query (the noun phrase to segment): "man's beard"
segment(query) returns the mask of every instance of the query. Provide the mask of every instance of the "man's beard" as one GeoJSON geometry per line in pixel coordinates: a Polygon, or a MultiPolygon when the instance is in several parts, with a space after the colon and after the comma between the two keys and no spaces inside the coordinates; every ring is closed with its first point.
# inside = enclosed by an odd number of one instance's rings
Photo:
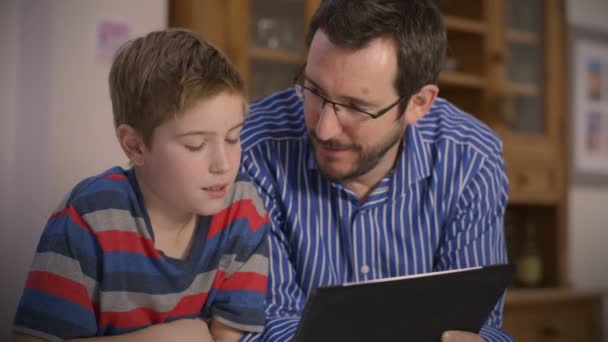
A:
{"type": "Polygon", "coordinates": [[[319,170],[324,176],[332,181],[338,181],[342,182],[354,179],[367,173],[373,169],[382,159],[392,147],[401,143],[406,130],[402,128],[392,130],[388,138],[382,141],[378,145],[374,146],[367,151],[363,151],[363,146],[359,144],[344,144],[334,140],[322,141],[317,138],[313,130],[307,131],[311,139],[313,147],[316,151],[317,145],[324,145],[336,148],[347,148],[356,152],[358,156],[350,170],[343,172],[333,172],[323,167],[317,158],[315,150],[315,156],[319,170]]]}

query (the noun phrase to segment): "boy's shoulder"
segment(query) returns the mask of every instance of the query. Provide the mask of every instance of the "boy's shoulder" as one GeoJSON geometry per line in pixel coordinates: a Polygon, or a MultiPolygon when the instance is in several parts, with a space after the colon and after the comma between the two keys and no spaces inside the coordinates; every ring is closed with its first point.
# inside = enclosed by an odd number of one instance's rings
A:
{"type": "Polygon", "coordinates": [[[70,206],[74,206],[77,211],[82,215],[96,211],[111,208],[122,208],[126,209],[131,207],[130,202],[137,199],[132,185],[129,179],[129,171],[119,167],[113,167],[104,171],[97,175],[83,179],[75,186],[68,193],[58,207],[57,211],[70,206]]]}
{"type": "Polygon", "coordinates": [[[236,203],[240,203],[244,201],[250,202],[259,214],[264,214],[266,213],[263,202],[260,197],[256,187],[249,176],[245,173],[239,172],[236,178],[233,186],[228,196],[227,196],[225,204],[226,208],[233,206],[236,203]]]}

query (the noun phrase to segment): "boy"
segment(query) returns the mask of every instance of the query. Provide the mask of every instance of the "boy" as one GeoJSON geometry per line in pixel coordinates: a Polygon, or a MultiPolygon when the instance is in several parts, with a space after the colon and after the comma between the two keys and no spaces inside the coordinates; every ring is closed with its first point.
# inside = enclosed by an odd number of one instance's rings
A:
{"type": "Polygon", "coordinates": [[[166,30],[151,33],[128,43],[116,54],[109,79],[117,139],[133,167],[126,169],[115,167],[79,183],[50,218],[42,235],[15,318],[15,341],[51,341],[82,338],[115,341],[237,341],[244,332],[260,332],[264,324],[264,301],[267,283],[268,251],[266,240],[268,217],[255,190],[245,177],[238,174],[241,150],[239,137],[246,109],[246,96],[243,82],[236,70],[220,52],[191,32],[183,30],[166,30]]]}

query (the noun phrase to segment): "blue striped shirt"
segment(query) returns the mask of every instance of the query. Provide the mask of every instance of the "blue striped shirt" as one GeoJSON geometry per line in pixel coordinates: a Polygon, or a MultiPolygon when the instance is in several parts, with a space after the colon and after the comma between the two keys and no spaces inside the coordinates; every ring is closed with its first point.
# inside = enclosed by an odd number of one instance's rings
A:
{"type": "MultiPolygon", "coordinates": [[[[499,139],[486,125],[442,99],[438,99],[423,119],[407,127],[402,151],[394,169],[385,176],[366,199],[360,200],[343,184],[326,179],[319,173],[305,127],[302,103],[291,88],[254,103],[242,133],[243,154],[242,167],[253,179],[261,194],[271,218],[269,291],[266,305],[267,321],[263,335],[247,335],[244,340],[284,341],[293,337],[307,295],[315,287],[342,283],[507,262],[503,224],[503,217],[507,202],[508,183],[499,139]]],[[[510,341],[511,337],[501,330],[503,296],[480,331],[487,341],[510,341]]]]}

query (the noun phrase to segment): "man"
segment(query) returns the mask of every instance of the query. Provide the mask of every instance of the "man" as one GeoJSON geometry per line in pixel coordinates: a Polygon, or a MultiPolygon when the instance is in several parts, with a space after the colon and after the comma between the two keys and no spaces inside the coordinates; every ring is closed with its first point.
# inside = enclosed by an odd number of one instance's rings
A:
{"type": "MultiPolygon", "coordinates": [[[[247,335],[250,340],[285,341],[293,336],[306,298],[311,289],[318,286],[506,262],[503,222],[508,187],[500,141],[484,124],[437,96],[439,91],[436,85],[445,54],[446,36],[440,14],[430,0],[324,0],[312,19],[307,40],[309,49],[307,62],[297,78],[295,88],[273,95],[254,104],[243,131],[243,169],[254,179],[269,211],[272,223],[270,238],[270,280],[265,331],[261,336],[247,335]]],[[[478,335],[464,332],[444,332],[442,341],[510,341],[511,337],[500,329],[503,303],[501,298],[478,335]]]]}

